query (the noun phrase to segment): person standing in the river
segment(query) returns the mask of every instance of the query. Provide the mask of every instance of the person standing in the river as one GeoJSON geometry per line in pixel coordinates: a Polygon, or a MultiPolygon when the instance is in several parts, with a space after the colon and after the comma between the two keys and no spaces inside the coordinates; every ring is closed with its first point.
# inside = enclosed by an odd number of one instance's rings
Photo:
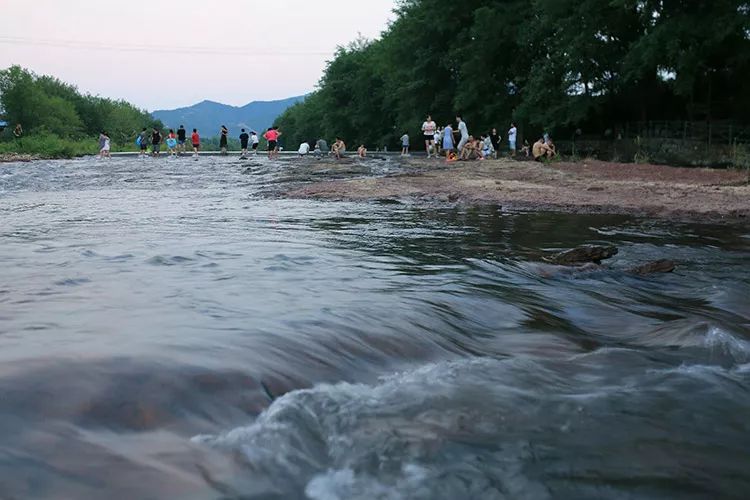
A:
{"type": "Polygon", "coordinates": [[[241,158],[243,159],[247,158],[248,145],[250,137],[248,133],[243,128],[239,137],[241,145],[241,158]]]}
{"type": "Polygon", "coordinates": [[[180,125],[177,134],[177,139],[178,147],[177,145],[178,154],[181,155],[185,152],[186,135],[186,131],[183,125],[180,125]]]}
{"type": "Polygon", "coordinates": [[[111,148],[111,142],[107,132],[103,131],[100,135],[99,141],[100,145],[99,158],[111,158],[110,150],[111,148]]]}
{"type": "Polygon", "coordinates": [[[171,157],[175,157],[177,153],[176,154],[176,149],[178,145],[177,137],[173,130],[174,129],[170,129],[167,138],[166,143],[171,157]]]}
{"type": "Polygon", "coordinates": [[[152,153],[153,157],[160,157],[160,146],[162,141],[162,137],[160,131],[154,126],[151,137],[152,149],[152,153]]]}
{"type": "Polygon", "coordinates": [[[457,147],[459,154],[463,149],[463,148],[468,142],[470,138],[468,128],[465,122],[463,120],[461,115],[457,115],[456,119],[458,126],[458,132],[460,133],[461,137],[457,147]]]}
{"type": "Polygon", "coordinates": [[[97,156],[102,158],[102,154],[105,142],[106,134],[103,130],[98,139],[98,146],[99,152],[97,156]]]}
{"type": "Polygon", "coordinates": [[[220,144],[221,154],[226,156],[227,152],[228,134],[229,132],[226,126],[222,125],[221,127],[220,136],[220,144]]]}
{"type": "Polygon", "coordinates": [[[194,128],[191,137],[191,141],[193,148],[194,153],[194,157],[197,159],[199,157],[200,145],[200,136],[197,129],[194,128]]]}
{"type": "Polygon", "coordinates": [[[280,133],[276,127],[269,127],[264,136],[268,143],[268,158],[273,159],[277,152],[278,144],[278,140],[280,133]]]}
{"type": "MultiPolygon", "coordinates": [[[[435,135],[437,127],[436,123],[432,119],[431,115],[427,115],[426,120],[422,125],[422,128],[427,156],[428,159],[431,158],[433,151],[435,148],[435,135]]],[[[437,151],[435,151],[435,156],[437,159],[437,151]]]]}
{"type": "Polygon", "coordinates": [[[147,156],[147,152],[149,141],[149,135],[146,128],[143,128],[141,132],[138,137],[138,143],[140,150],[140,157],[143,157],[147,156]]]}
{"type": "Polygon", "coordinates": [[[407,156],[409,153],[410,143],[410,139],[408,133],[404,133],[404,135],[402,135],[400,139],[402,144],[402,151],[401,156],[407,156]]]}
{"type": "Polygon", "coordinates": [[[258,133],[255,131],[251,131],[251,136],[250,140],[252,149],[254,151],[254,155],[258,156],[257,155],[259,144],[259,140],[258,133]]]}
{"type": "Polygon", "coordinates": [[[450,161],[454,148],[454,131],[449,123],[443,130],[442,138],[443,142],[442,147],[446,155],[446,161],[450,161]]]}

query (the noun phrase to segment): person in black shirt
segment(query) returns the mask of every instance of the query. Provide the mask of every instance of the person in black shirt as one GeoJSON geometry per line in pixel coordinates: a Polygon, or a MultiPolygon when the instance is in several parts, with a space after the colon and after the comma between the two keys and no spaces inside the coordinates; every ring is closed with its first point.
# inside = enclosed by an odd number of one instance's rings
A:
{"type": "Polygon", "coordinates": [[[152,134],[152,148],[154,157],[158,157],[160,154],[160,145],[162,141],[161,134],[158,129],[154,127],[152,134]]]}
{"type": "Polygon", "coordinates": [[[499,148],[500,146],[500,136],[499,136],[496,128],[492,128],[492,132],[490,135],[490,139],[494,149],[496,158],[500,150],[499,148]]]}
{"type": "Polygon", "coordinates": [[[180,126],[177,132],[178,152],[181,155],[185,151],[186,135],[186,131],[183,125],[180,126]]]}
{"type": "Polygon", "coordinates": [[[226,156],[227,152],[227,147],[228,129],[223,125],[222,124],[221,131],[220,142],[221,154],[226,156]]]}
{"type": "Polygon", "coordinates": [[[243,128],[239,137],[241,143],[241,147],[242,151],[241,156],[242,158],[246,158],[248,147],[249,138],[250,138],[248,133],[246,132],[244,128],[243,128]]]}

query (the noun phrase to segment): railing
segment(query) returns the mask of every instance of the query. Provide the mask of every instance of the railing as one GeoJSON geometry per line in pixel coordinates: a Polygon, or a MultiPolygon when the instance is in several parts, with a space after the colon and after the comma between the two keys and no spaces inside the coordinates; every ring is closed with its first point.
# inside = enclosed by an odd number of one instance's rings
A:
{"type": "Polygon", "coordinates": [[[622,131],[622,137],[635,139],[637,137],[648,139],[674,139],[696,141],[704,143],[709,147],[720,144],[730,145],[750,143],[750,126],[742,125],[732,121],[647,121],[626,124],[622,131]]]}

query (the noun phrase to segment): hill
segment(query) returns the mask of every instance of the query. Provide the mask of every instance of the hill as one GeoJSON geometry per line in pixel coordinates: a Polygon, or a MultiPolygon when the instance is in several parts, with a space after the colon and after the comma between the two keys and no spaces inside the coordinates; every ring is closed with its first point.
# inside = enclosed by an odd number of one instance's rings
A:
{"type": "Polygon", "coordinates": [[[255,101],[241,107],[232,106],[216,102],[206,100],[192,106],[170,110],[158,110],[151,113],[154,118],[160,120],[169,128],[176,128],[182,124],[188,129],[197,128],[206,137],[218,135],[221,125],[226,125],[232,133],[242,128],[255,130],[259,132],[273,125],[275,120],[292,105],[304,100],[306,96],[298,96],[282,100],[272,101],[255,101]]]}

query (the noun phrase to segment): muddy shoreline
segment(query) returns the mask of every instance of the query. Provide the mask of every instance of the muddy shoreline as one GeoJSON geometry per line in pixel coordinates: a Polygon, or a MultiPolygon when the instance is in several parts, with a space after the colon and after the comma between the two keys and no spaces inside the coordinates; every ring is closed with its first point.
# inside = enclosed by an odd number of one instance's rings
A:
{"type": "Polygon", "coordinates": [[[322,199],[344,201],[375,201],[426,204],[438,203],[469,206],[498,205],[510,211],[549,211],[586,214],[616,214],[693,220],[744,221],[750,219],[750,187],[746,171],[696,168],[680,168],[657,165],[626,164],[591,161],[576,163],[562,162],[545,165],[529,161],[517,161],[506,159],[446,164],[443,160],[428,160],[423,158],[395,159],[396,167],[383,174],[366,175],[355,158],[337,163],[329,159],[316,160],[304,168],[310,172],[311,183],[295,186],[282,193],[283,197],[322,199]]]}

